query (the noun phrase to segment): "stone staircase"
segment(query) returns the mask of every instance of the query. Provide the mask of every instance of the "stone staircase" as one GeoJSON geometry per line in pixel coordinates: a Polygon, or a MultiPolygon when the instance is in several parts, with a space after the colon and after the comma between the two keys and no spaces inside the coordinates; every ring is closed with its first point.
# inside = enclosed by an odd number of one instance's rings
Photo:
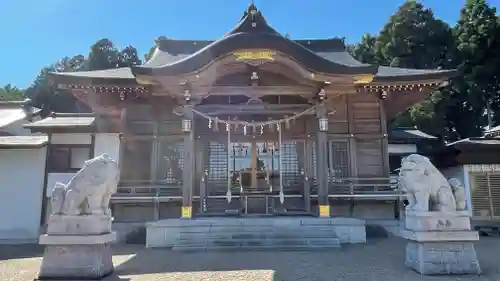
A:
{"type": "Polygon", "coordinates": [[[329,227],[298,227],[294,228],[286,227],[258,226],[252,227],[246,224],[245,226],[219,227],[211,227],[209,231],[199,232],[191,232],[187,230],[180,233],[178,238],[172,249],[176,251],[198,251],[221,250],[323,250],[340,249],[340,241],[336,236],[333,228],[329,227]]]}

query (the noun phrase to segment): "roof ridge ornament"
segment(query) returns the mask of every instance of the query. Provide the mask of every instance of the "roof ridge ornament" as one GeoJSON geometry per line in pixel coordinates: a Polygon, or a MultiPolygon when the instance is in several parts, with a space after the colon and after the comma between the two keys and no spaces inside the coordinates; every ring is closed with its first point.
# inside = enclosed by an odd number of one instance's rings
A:
{"type": "Polygon", "coordinates": [[[266,20],[259,9],[258,9],[255,4],[253,0],[248,7],[244,12],[238,24],[230,33],[230,34],[250,32],[266,33],[279,34],[278,32],[268,25],[266,20]]]}

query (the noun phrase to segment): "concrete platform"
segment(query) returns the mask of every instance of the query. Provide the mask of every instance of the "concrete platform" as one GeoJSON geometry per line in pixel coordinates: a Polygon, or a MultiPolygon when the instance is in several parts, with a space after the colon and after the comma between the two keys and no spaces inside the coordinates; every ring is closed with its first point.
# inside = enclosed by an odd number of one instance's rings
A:
{"type": "Polygon", "coordinates": [[[366,237],[365,220],[346,218],[285,217],[260,217],[240,218],[200,218],[187,220],[181,219],[170,219],[147,223],[146,228],[146,246],[150,248],[158,248],[167,247],[176,250],[222,250],[226,249],[257,250],[275,249],[286,250],[328,249],[339,248],[341,243],[366,243],[366,237]]]}

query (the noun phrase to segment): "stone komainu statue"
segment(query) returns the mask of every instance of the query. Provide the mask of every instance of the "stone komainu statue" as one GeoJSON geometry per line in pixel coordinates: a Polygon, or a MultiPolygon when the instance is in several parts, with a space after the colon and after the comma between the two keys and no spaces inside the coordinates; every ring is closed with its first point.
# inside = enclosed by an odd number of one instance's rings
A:
{"type": "Polygon", "coordinates": [[[453,212],[458,211],[462,211],[466,209],[466,195],[464,185],[457,179],[453,178],[448,181],[429,160],[428,158],[417,154],[412,154],[403,159],[399,174],[399,186],[407,195],[408,204],[407,209],[409,210],[422,212],[435,211],[453,212]]]}
{"type": "Polygon", "coordinates": [[[108,205],[112,194],[116,192],[119,179],[119,168],[117,162],[111,159],[106,153],[93,159],[86,161],[83,167],[70,181],[67,185],[60,183],[56,183],[54,189],[52,196],[51,205],[53,214],[66,215],[108,215],[110,212],[108,205]]]}

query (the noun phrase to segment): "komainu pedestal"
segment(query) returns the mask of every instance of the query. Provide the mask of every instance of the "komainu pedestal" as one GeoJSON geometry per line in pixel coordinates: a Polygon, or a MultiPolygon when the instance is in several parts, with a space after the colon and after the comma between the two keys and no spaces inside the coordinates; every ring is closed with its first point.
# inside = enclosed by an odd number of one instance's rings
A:
{"type": "Polygon", "coordinates": [[[56,235],[45,235],[40,237],[40,244],[46,245],[38,280],[99,280],[113,272],[112,253],[109,245],[116,240],[116,234],[113,232],[107,234],[79,236],[73,235],[68,236],[56,235]]]}
{"type": "Polygon", "coordinates": [[[470,230],[470,220],[467,212],[456,212],[452,213],[438,212],[410,212],[406,214],[405,228],[403,235],[406,239],[410,240],[406,247],[406,257],[405,264],[409,267],[422,274],[430,275],[447,274],[477,274],[481,273],[479,264],[474,246],[474,242],[479,240],[478,232],[470,230]]]}
{"type": "Polygon", "coordinates": [[[422,274],[477,274],[481,273],[473,243],[479,239],[478,233],[471,230],[469,213],[466,209],[466,191],[464,186],[459,180],[454,178],[447,180],[431,162],[428,158],[417,154],[412,154],[402,160],[398,181],[400,190],[405,192],[408,203],[406,210],[404,237],[410,240],[406,248],[406,265],[422,274]]]}
{"type": "Polygon", "coordinates": [[[113,272],[112,254],[110,246],[116,239],[116,233],[111,231],[112,217],[108,206],[111,195],[116,192],[119,175],[118,164],[105,154],[85,162],[84,166],[70,181],[67,185],[58,182],[54,189],[51,202],[52,212],[48,221],[47,234],[40,236],[39,243],[46,246],[39,274],[38,280],[99,280],[113,272]]]}

